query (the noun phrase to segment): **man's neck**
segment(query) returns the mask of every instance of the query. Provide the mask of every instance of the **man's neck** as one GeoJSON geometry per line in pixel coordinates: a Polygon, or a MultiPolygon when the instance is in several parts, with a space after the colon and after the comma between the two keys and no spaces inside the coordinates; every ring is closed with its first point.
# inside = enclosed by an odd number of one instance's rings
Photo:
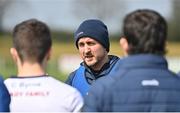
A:
{"type": "Polygon", "coordinates": [[[29,63],[25,62],[27,63],[24,63],[20,66],[18,66],[18,75],[16,76],[21,77],[29,77],[38,76],[42,76],[46,74],[45,71],[46,70],[42,67],[44,66],[42,66],[38,63],[32,63],[34,64],[29,63]]]}

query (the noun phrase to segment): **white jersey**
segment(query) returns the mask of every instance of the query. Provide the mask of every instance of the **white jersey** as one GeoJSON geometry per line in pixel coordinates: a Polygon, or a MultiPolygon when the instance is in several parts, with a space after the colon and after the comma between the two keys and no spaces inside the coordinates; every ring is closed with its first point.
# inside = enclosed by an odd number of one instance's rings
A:
{"type": "Polygon", "coordinates": [[[17,78],[9,78],[5,80],[5,83],[11,95],[11,99],[10,110],[13,112],[79,112],[81,109],[83,105],[83,99],[80,93],[74,88],[68,85],[49,76],[41,76],[43,77],[39,77],[17,78]]]}

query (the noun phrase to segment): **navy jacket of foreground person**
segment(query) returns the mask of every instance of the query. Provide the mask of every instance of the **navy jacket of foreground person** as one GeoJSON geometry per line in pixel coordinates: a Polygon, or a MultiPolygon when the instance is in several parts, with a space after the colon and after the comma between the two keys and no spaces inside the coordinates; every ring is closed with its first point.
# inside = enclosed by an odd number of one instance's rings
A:
{"type": "Polygon", "coordinates": [[[0,78],[0,112],[9,112],[10,111],[9,107],[10,103],[10,95],[6,87],[2,78],[1,76],[0,78]]]}
{"type": "Polygon", "coordinates": [[[124,36],[120,37],[120,44],[123,51],[125,55],[125,57],[118,61],[116,65],[110,75],[98,80],[92,86],[90,90],[88,95],[85,99],[85,104],[82,111],[95,112],[176,112],[176,111],[180,112],[180,78],[174,73],[169,70],[168,67],[167,61],[164,56],[166,52],[165,46],[167,41],[167,25],[165,19],[158,13],[152,10],[144,9],[140,9],[142,10],[137,10],[127,15],[124,20],[123,31],[124,36]]]}
{"type": "Polygon", "coordinates": [[[114,75],[106,77],[101,80],[97,81],[92,87],[92,89],[89,94],[85,100],[85,106],[82,111],[94,112],[92,111],[101,112],[106,112],[115,111],[113,112],[122,111],[130,112],[132,111],[141,112],[146,111],[144,112],[153,111],[180,111],[180,81],[178,76],[168,70],[167,61],[162,57],[154,55],[136,55],[129,57],[125,58],[118,62],[119,67],[115,69],[114,75]]]}

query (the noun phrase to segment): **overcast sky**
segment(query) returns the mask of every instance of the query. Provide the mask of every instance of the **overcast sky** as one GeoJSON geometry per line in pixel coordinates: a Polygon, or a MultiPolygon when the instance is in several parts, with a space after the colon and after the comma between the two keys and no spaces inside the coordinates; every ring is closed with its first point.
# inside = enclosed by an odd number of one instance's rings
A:
{"type": "MultiPolygon", "coordinates": [[[[64,30],[69,30],[74,31],[79,25],[83,20],[74,16],[72,13],[72,4],[77,1],[75,0],[17,0],[19,1],[13,3],[8,9],[6,14],[4,18],[3,24],[5,29],[10,30],[18,23],[24,20],[31,18],[36,18],[41,20],[45,22],[49,25],[51,29],[64,30]]],[[[147,8],[156,10],[160,13],[166,18],[169,18],[171,13],[171,0],[125,0],[128,1],[127,8],[127,13],[136,9],[143,8],[147,8]]],[[[120,20],[116,20],[114,21],[109,21],[105,22],[111,32],[115,32],[119,30],[121,26],[116,23],[120,20]]],[[[119,0],[122,1],[124,0],[119,0]]]]}

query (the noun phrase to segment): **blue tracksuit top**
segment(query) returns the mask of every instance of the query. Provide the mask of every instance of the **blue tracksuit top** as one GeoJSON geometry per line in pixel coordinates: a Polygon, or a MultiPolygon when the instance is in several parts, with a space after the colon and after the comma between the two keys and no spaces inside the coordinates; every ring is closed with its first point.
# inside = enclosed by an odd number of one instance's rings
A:
{"type": "Polygon", "coordinates": [[[10,110],[9,106],[10,104],[10,95],[4,83],[4,81],[2,77],[0,75],[0,112],[9,112],[10,110]]]}
{"type": "Polygon", "coordinates": [[[84,65],[84,63],[81,63],[81,65],[77,70],[70,74],[70,75],[67,81],[65,82],[68,84],[78,89],[82,95],[83,96],[85,96],[87,94],[90,87],[93,82],[99,78],[103,76],[108,76],[111,71],[112,69],[113,71],[114,66],[119,59],[117,56],[115,56],[109,55],[109,59],[110,59],[108,63],[104,66],[105,67],[101,69],[99,73],[97,73],[93,72],[90,68],[84,65]],[[87,81],[89,80],[90,82],[87,81]]]}
{"type": "Polygon", "coordinates": [[[133,55],[123,58],[119,60],[113,72],[109,76],[101,78],[94,83],[89,91],[88,96],[85,97],[85,103],[82,111],[89,112],[173,112],[177,111],[180,112],[180,78],[175,73],[171,72],[168,68],[167,62],[163,56],[159,56],[150,54],[142,54],[138,55],[133,55]]]}

